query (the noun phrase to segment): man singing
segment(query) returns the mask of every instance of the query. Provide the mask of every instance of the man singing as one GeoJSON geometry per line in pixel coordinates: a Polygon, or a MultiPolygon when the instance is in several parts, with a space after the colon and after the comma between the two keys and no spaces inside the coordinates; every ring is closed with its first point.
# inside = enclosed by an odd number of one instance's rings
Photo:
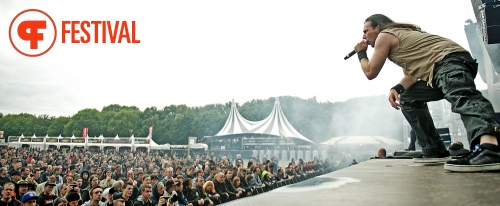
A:
{"type": "Polygon", "coordinates": [[[355,47],[364,74],[370,80],[376,78],[381,70],[387,58],[403,68],[404,76],[397,85],[391,88],[389,95],[389,103],[396,109],[401,109],[403,114],[417,135],[418,142],[422,147],[422,158],[415,158],[414,162],[442,162],[448,160],[443,168],[450,171],[464,172],[500,170],[500,149],[497,138],[499,134],[500,126],[495,120],[493,106],[475,87],[474,79],[477,73],[477,64],[468,51],[456,43],[448,39],[422,31],[418,26],[411,24],[397,23],[382,14],[374,14],[365,20],[363,32],[363,41],[359,42],[355,47]],[[444,98],[452,104],[452,111],[460,114],[468,134],[468,138],[473,152],[462,158],[450,160],[450,155],[446,148],[435,127],[427,106],[426,102],[439,100],[444,98]],[[366,53],[369,44],[374,48],[373,55],[369,60],[366,53]]]}

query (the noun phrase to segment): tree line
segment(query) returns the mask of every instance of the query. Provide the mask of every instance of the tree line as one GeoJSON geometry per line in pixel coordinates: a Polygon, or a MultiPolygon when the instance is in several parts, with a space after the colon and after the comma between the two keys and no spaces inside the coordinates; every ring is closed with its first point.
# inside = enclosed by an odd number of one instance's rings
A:
{"type": "MultiPolygon", "coordinates": [[[[4,137],[23,135],[27,137],[35,135],[39,137],[45,136],[56,137],[60,135],[64,137],[74,135],[79,138],[83,127],[89,127],[88,133],[90,137],[98,136],[113,137],[117,135],[121,137],[128,137],[132,134],[136,137],[147,137],[149,132],[149,126],[153,126],[153,140],[159,144],[187,144],[188,137],[196,137],[213,136],[223,127],[228,117],[232,102],[227,102],[223,104],[213,104],[197,107],[189,107],[185,105],[170,105],[160,109],[154,106],[141,110],[134,106],[125,106],[117,104],[113,104],[103,107],[101,111],[91,108],[81,110],[72,116],[62,116],[36,115],[24,113],[18,114],[0,114],[0,131],[4,131],[4,137]]],[[[381,95],[350,99],[344,102],[318,102],[315,97],[307,99],[288,96],[278,97],[284,114],[288,120],[301,134],[317,143],[324,141],[334,136],[353,135],[380,135],[398,139],[402,137],[402,128],[403,116],[389,105],[385,96],[381,95]]],[[[244,118],[253,121],[260,121],[267,117],[271,112],[274,106],[275,98],[252,100],[236,106],[244,118]]]]}

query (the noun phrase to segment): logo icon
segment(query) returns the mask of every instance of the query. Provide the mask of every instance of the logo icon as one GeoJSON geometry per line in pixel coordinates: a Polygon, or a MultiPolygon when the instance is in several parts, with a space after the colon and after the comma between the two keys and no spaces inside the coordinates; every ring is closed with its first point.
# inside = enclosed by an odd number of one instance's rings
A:
{"type": "Polygon", "coordinates": [[[9,30],[9,35],[10,41],[15,50],[26,56],[33,57],[41,56],[49,51],[53,46],[56,40],[57,34],[57,28],[52,18],[44,11],[36,9],[29,9],[21,12],[15,16],[10,25],[9,30]]]}

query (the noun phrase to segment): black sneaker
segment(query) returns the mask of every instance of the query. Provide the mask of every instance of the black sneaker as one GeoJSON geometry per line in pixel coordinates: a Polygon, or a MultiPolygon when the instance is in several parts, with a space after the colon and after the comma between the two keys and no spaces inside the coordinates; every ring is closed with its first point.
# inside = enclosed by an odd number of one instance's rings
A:
{"type": "Polygon", "coordinates": [[[447,151],[437,155],[430,156],[426,155],[421,155],[417,157],[413,158],[415,164],[416,163],[443,163],[451,159],[449,151],[447,151]]]}
{"type": "Polygon", "coordinates": [[[466,156],[464,157],[448,161],[446,163],[443,169],[456,172],[468,172],[489,171],[500,170],[500,147],[497,145],[485,143],[480,145],[476,145],[474,150],[466,156]]]}

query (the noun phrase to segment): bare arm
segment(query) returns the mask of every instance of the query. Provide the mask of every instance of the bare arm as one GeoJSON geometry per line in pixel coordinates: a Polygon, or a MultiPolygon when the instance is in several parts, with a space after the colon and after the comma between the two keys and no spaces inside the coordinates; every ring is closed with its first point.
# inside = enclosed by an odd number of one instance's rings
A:
{"type": "MultiPolygon", "coordinates": [[[[371,59],[363,58],[360,62],[363,72],[368,79],[371,80],[377,77],[381,70],[388,56],[390,50],[397,45],[398,40],[394,35],[386,33],[380,33],[377,38],[374,49],[374,52],[371,59]]],[[[364,41],[360,41],[355,47],[355,51],[358,52],[362,50],[367,50],[368,44],[364,41]]]]}

